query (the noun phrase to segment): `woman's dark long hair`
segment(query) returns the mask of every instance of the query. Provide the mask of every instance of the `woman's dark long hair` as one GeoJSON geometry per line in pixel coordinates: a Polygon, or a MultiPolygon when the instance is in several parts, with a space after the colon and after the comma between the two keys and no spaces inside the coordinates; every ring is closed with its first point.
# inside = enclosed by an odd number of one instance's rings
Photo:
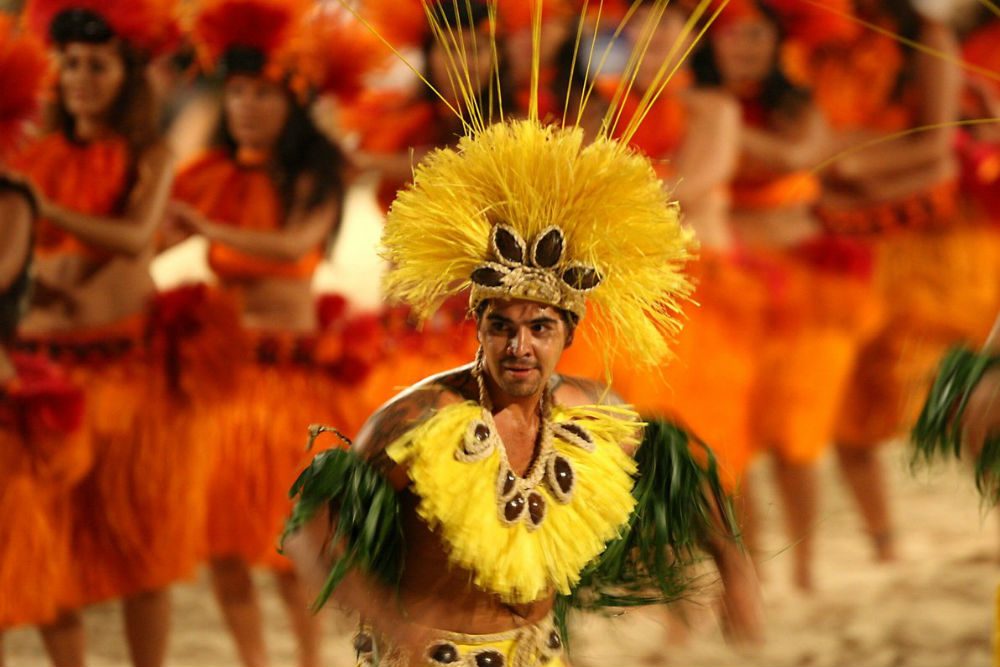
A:
{"type": "MultiPolygon", "coordinates": [[[[499,119],[501,98],[508,107],[504,112],[512,111],[509,105],[514,101],[506,55],[506,47],[503,39],[498,33],[496,40],[498,74],[493,72],[479,94],[476,104],[485,118],[499,119]],[[498,76],[500,83],[500,90],[496,90],[496,80],[498,76]]],[[[475,30],[489,19],[488,5],[481,0],[473,0],[469,2],[442,2],[435,11],[439,22],[453,30],[475,30]]],[[[423,75],[435,89],[441,90],[443,83],[434,80],[430,65],[430,55],[436,43],[433,33],[429,30],[421,46],[424,68],[423,75]]],[[[430,87],[423,86],[425,99],[436,103],[439,99],[430,87]]]]}
{"type": "MultiPolygon", "coordinates": [[[[134,159],[159,140],[158,127],[158,106],[146,74],[147,58],[124,40],[117,38],[104,20],[94,12],[76,9],[62,12],[53,20],[50,32],[53,40],[61,50],[73,42],[92,44],[116,43],[124,68],[124,79],[117,97],[108,112],[107,124],[127,141],[134,159]]],[[[47,125],[49,130],[62,132],[68,139],[76,141],[75,120],[66,107],[61,87],[56,85],[56,96],[49,108],[47,125]]]]}
{"type": "MultiPolygon", "coordinates": [[[[780,63],[780,49],[776,47],[771,69],[762,81],[757,99],[770,116],[776,114],[796,116],[812,98],[809,90],[795,84],[785,75],[780,63]]],[[[707,87],[723,87],[723,80],[711,45],[707,39],[700,45],[691,58],[691,66],[697,85],[707,87]]],[[[774,25],[777,31],[776,43],[780,45],[785,40],[785,32],[778,15],[773,10],[758,2],[754,2],[757,8],[767,21],[774,25]]]]}
{"type": "MultiPolygon", "coordinates": [[[[881,0],[876,3],[872,3],[876,8],[877,14],[869,16],[863,12],[864,18],[875,21],[882,19],[888,19],[891,23],[889,29],[903,38],[920,43],[925,21],[914,8],[911,0],[881,0]]],[[[898,74],[892,94],[892,99],[898,101],[902,99],[910,85],[916,78],[916,61],[917,51],[907,45],[900,45],[904,56],[904,63],[898,74]]]]}
{"type": "MultiPolygon", "coordinates": [[[[318,129],[312,119],[309,106],[302,103],[286,88],[289,104],[288,117],[275,145],[270,166],[270,173],[287,216],[299,204],[309,211],[332,199],[342,203],[346,190],[346,176],[347,159],[345,153],[318,129]],[[307,178],[310,189],[303,202],[297,200],[297,188],[303,178],[307,178]]],[[[238,145],[229,128],[223,112],[217,131],[215,143],[235,159],[238,145]]],[[[343,206],[338,206],[338,228],[343,206]]]]}

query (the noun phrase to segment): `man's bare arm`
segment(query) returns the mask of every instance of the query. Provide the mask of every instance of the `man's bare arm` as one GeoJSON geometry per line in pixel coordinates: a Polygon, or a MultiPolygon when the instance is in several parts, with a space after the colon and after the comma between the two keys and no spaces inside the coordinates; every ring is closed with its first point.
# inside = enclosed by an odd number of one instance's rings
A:
{"type": "MultiPolygon", "coordinates": [[[[432,378],[404,392],[380,408],[366,423],[352,446],[352,451],[385,477],[398,493],[410,484],[406,469],[392,460],[386,452],[387,448],[400,437],[428,419],[443,406],[466,399],[476,384],[466,369],[432,378]]],[[[334,563],[345,551],[345,545],[333,543],[337,525],[336,507],[327,503],[304,526],[286,539],[284,549],[292,559],[313,595],[320,591],[334,563]]],[[[363,572],[355,570],[349,573],[333,593],[332,599],[338,605],[358,612],[367,617],[381,612],[394,598],[394,592],[363,572]]]]}
{"type": "Polygon", "coordinates": [[[388,478],[398,491],[408,485],[405,469],[395,463],[386,453],[386,449],[406,433],[430,418],[436,411],[447,405],[464,400],[474,400],[476,393],[476,382],[467,368],[436,376],[408,389],[385,404],[364,424],[352,447],[353,451],[366,460],[377,470],[388,478]]]}

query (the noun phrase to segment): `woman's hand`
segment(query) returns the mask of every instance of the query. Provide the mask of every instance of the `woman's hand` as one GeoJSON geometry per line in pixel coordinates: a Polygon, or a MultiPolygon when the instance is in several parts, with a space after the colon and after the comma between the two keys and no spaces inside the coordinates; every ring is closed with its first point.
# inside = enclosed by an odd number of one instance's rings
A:
{"type": "Polygon", "coordinates": [[[171,200],[167,206],[168,224],[185,231],[208,236],[207,232],[211,225],[204,215],[194,207],[184,202],[176,200],[171,200]]]}

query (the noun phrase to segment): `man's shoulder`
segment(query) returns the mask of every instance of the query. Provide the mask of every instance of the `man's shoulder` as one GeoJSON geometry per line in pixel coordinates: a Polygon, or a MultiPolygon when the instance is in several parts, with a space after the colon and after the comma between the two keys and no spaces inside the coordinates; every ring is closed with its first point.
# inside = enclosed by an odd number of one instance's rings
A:
{"type": "Polygon", "coordinates": [[[553,394],[559,404],[568,407],[587,405],[618,405],[624,403],[623,399],[610,388],[605,383],[587,378],[558,374],[553,377],[553,394]]]}
{"type": "Polygon", "coordinates": [[[437,411],[446,406],[468,400],[477,400],[477,385],[469,364],[452,370],[429,377],[409,387],[395,396],[373,413],[362,429],[354,443],[354,449],[359,455],[372,461],[382,460],[386,448],[410,430],[427,420],[437,411]]]}

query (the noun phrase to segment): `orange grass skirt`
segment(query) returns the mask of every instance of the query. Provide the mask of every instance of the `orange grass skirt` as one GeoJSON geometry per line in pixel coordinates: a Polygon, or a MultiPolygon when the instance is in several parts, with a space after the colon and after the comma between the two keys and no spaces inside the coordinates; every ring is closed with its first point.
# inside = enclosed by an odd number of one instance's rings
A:
{"type": "Polygon", "coordinates": [[[680,422],[708,444],[717,458],[722,479],[729,490],[735,489],[742,478],[750,457],[748,425],[750,391],[754,375],[756,334],[763,295],[750,274],[727,256],[703,250],[702,258],[688,269],[697,286],[692,302],[684,308],[682,330],[672,345],[675,356],[663,368],[644,370],[632,366],[627,350],[619,350],[612,361],[612,372],[608,373],[605,350],[613,341],[597,340],[591,332],[596,312],[588,314],[581,324],[573,345],[566,350],[558,367],[559,372],[611,383],[612,388],[644,415],[660,417],[680,422]]]}
{"type": "MultiPolygon", "coordinates": [[[[871,289],[870,266],[861,272],[818,266],[800,255],[800,250],[796,248],[783,251],[761,253],[761,260],[768,268],[758,276],[769,288],[768,302],[764,310],[758,349],[758,361],[752,394],[750,429],[754,452],[773,451],[785,461],[806,466],[817,461],[833,441],[838,414],[859,349],[877,330],[883,316],[881,305],[871,289]]],[[[829,239],[819,239],[820,261],[827,259],[837,250],[822,251],[829,239]]],[[[855,246],[847,252],[866,254],[862,247],[855,246]]]]}
{"type": "Polygon", "coordinates": [[[73,433],[32,431],[29,436],[8,420],[0,417],[0,592],[0,629],[26,625],[40,625],[53,621],[59,612],[72,605],[75,587],[71,555],[70,495],[75,484],[90,470],[91,454],[84,432],[79,429],[73,433]]]}
{"type": "Polygon", "coordinates": [[[909,232],[892,235],[872,241],[876,256],[876,289],[885,307],[886,315],[883,327],[861,352],[852,373],[848,392],[838,418],[837,441],[844,446],[862,447],[875,445],[901,433],[915,418],[933,378],[938,360],[948,347],[962,341],[978,344],[984,339],[1000,305],[999,255],[992,236],[995,232],[986,227],[969,226],[938,233],[909,232]]]}
{"type": "Polygon", "coordinates": [[[237,557],[251,564],[290,569],[290,563],[277,553],[278,541],[290,509],[289,490],[298,475],[315,453],[306,452],[310,424],[331,424],[350,435],[358,420],[351,416],[355,400],[349,388],[330,379],[319,369],[287,363],[265,364],[247,361],[236,368],[237,390],[230,398],[216,403],[200,415],[197,438],[211,459],[211,470],[205,494],[207,517],[205,532],[207,556],[211,558],[237,557]]]}
{"type": "Polygon", "coordinates": [[[71,515],[74,589],[70,606],[77,607],[158,589],[193,575],[201,549],[203,512],[200,491],[204,487],[205,456],[191,436],[191,423],[170,388],[161,359],[152,354],[145,340],[145,322],[137,318],[103,329],[30,341],[65,366],[73,382],[85,390],[87,405],[84,432],[94,457],[92,468],[73,491],[71,515]]]}

